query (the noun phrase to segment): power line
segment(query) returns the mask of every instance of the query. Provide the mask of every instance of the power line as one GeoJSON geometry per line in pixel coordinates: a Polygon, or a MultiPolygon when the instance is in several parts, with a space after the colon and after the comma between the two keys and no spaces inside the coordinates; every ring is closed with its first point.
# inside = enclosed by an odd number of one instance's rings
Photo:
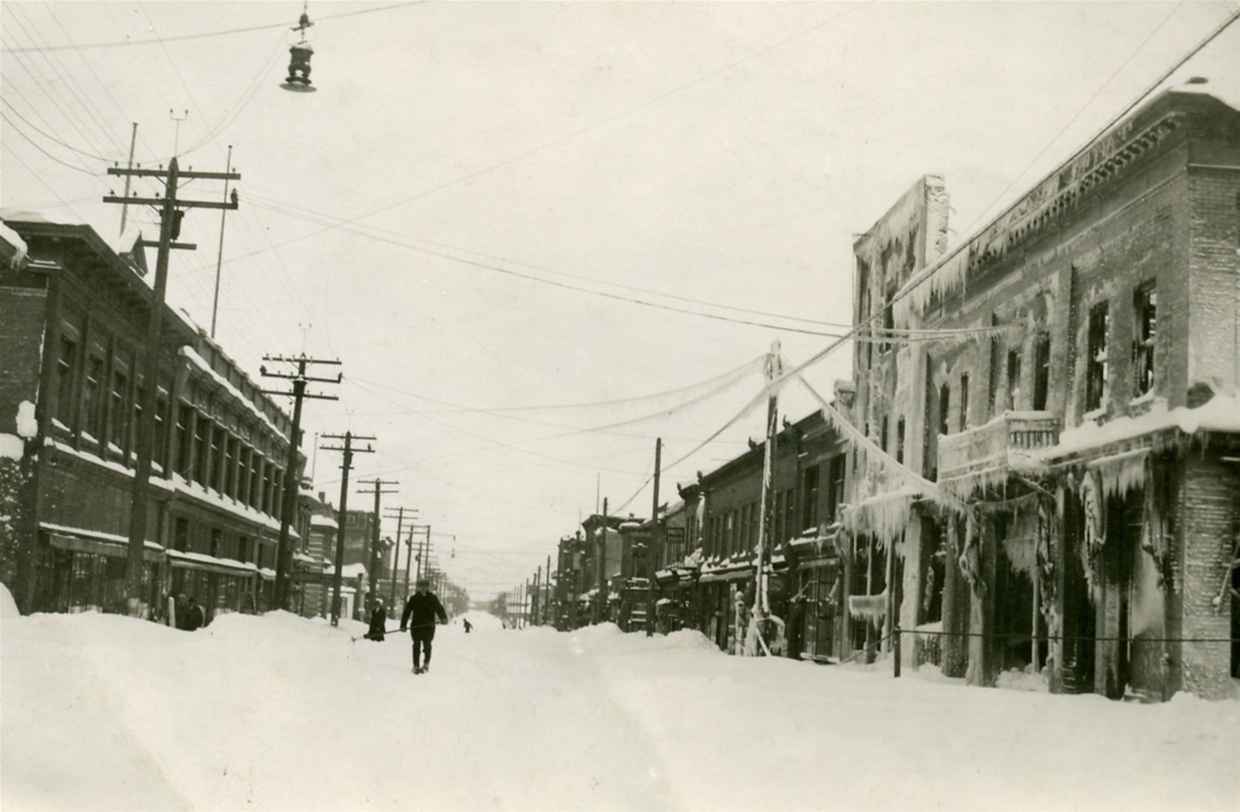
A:
{"type": "MultiPolygon", "coordinates": [[[[869,5],[874,0],[866,0],[861,4],[828,19],[791,37],[786,38],[744,57],[627,108],[611,116],[580,128],[475,171],[360,215],[337,225],[331,225],[314,232],[285,240],[282,245],[316,236],[326,231],[364,220],[383,212],[429,196],[486,174],[625,118],[633,113],[729,71],[781,47],[811,34],[869,5]]],[[[247,255],[230,258],[239,259],[247,255]]]]}
{"type": "MultiPolygon", "coordinates": [[[[139,40],[128,39],[119,41],[99,42],[82,44],[50,45],[39,47],[7,48],[1,49],[6,53],[47,52],[73,49],[77,50],[139,46],[217,37],[257,31],[287,28],[287,22],[276,23],[207,32],[166,37],[155,37],[139,40]]],[[[318,17],[315,23],[423,4],[431,0],[416,0],[412,2],[395,3],[385,6],[318,17]]]]}
{"type": "MultiPolygon", "coordinates": [[[[454,255],[446,252],[410,244],[404,239],[376,234],[363,230],[371,227],[355,225],[360,217],[329,227],[342,229],[366,238],[466,265],[550,286],[589,294],[617,301],[640,305],[671,312],[780,331],[824,337],[841,337],[845,334],[821,330],[814,330],[734,317],[685,308],[589,288],[560,281],[545,278],[487,262],[454,255]]],[[[286,240],[277,245],[282,246],[321,232],[312,232],[312,234],[286,240]]],[[[231,262],[249,255],[230,258],[231,262]]],[[[706,307],[710,304],[702,302],[706,307]]]]}
{"type": "Polygon", "coordinates": [[[7,105],[10,111],[20,119],[29,127],[43,137],[75,153],[92,159],[111,163],[114,159],[103,156],[77,148],[44,131],[20,113],[12,102],[7,99],[0,97],[0,101],[7,105]]]}
{"type": "MultiPolygon", "coordinates": [[[[847,324],[776,313],[723,304],[619,283],[595,279],[588,276],[559,271],[515,260],[502,259],[508,264],[558,276],[694,304],[761,316],[843,329],[852,327],[847,324]]],[[[325,225],[337,225],[344,227],[354,222],[343,218],[251,194],[252,199],[260,201],[254,204],[274,211],[325,225]]],[[[486,254],[436,241],[404,234],[388,229],[367,225],[362,227],[371,231],[413,241],[490,259],[486,254]]],[[[369,235],[353,230],[363,237],[369,235]]]]}
{"type": "Polygon", "coordinates": [[[10,125],[17,134],[18,134],[44,155],[55,162],[67,168],[98,178],[98,173],[66,162],[48,152],[41,146],[26,134],[6,115],[0,111],[0,117],[10,125]]]}

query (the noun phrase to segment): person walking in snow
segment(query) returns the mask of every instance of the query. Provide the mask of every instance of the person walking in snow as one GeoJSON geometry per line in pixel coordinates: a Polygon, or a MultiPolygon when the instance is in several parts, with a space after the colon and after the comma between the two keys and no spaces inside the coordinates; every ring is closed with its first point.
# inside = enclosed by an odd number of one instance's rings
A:
{"type": "Polygon", "coordinates": [[[416,584],[416,593],[409,598],[402,616],[400,629],[403,633],[407,628],[412,635],[413,673],[418,674],[425,673],[428,669],[431,658],[436,621],[446,624],[448,619],[445,610],[437,597],[429,591],[430,583],[425,579],[419,579],[416,584]]]}
{"type": "Polygon", "coordinates": [[[368,632],[363,636],[367,639],[382,642],[385,638],[385,631],[387,617],[385,608],[381,597],[376,597],[374,603],[374,608],[372,612],[368,632]]]}
{"type": "Polygon", "coordinates": [[[463,623],[464,629],[467,634],[472,630],[472,625],[468,619],[463,619],[463,623]]]}

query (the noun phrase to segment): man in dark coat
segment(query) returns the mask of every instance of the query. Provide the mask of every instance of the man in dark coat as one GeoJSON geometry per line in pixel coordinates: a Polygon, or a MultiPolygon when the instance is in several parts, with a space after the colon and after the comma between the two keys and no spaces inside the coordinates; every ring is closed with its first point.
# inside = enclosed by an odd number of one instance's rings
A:
{"type": "Polygon", "coordinates": [[[194,631],[203,626],[205,621],[205,617],[203,609],[196,599],[196,597],[190,597],[188,603],[185,621],[184,630],[190,631],[194,631]]]}
{"type": "Polygon", "coordinates": [[[381,597],[376,597],[374,603],[374,609],[370,618],[369,631],[363,636],[367,639],[375,641],[384,641],[385,637],[386,617],[386,611],[381,597]]]}
{"type": "Polygon", "coordinates": [[[446,613],[438,598],[429,591],[429,580],[421,579],[417,581],[415,594],[410,597],[403,612],[400,628],[402,632],[409,628],[413,643],[413,670],[415,674],[423,673],[428,669],[432,651],[432,643],[437,618],[439,623],[447,623],[446,613]]]}

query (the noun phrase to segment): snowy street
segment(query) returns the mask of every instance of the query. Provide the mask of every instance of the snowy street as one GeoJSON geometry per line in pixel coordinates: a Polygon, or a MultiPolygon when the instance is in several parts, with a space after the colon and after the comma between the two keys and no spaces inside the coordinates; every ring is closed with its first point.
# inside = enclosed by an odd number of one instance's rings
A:
{"type": "Polygon", "coordinates": [[[458,622],[439,629],[430,674],[412,675],[408,639],[397,634],[380,644],[360,639],[361,624],[330,625],[289,615],[224,616],[197,634],[101,614],[14,616],[9,602],[2,623],[2,758],[3,809],[1190,809],[1234,809],[1240,794],[1240,701],[1207,702],[1183,695],[1159,706],[1112,702],[1102,698],[971,688],[923,674],[893,681],[888,671],[725,656],[693,632],[648,639],[606,626],[559,634],[548,629],[501,630],[495,618],[471,612],[476,629],[467,636],[458,622]]]}

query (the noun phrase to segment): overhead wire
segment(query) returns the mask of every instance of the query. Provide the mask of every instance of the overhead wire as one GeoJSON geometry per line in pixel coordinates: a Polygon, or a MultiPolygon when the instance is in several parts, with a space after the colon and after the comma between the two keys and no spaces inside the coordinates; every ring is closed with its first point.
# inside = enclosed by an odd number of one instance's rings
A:
{"type": "MultiPolygon", "coordinates": [[[[79,134],[97,150],[97,145],[89,140],[97,134],[110,143],[111,149],[118,150],[123,148],[89,93],[77,81],[72,72],[58,54],[38,54],[59,81],[59,87],[48,83],[60,98],[68,104],[62,92],[67,93],[75,104],[70,106],[72,116],[63,112],[66,118],[82,124],[85,129],[79,129],[79,134]],[[78,110],[84,114],[84,118],[77,117],[78,110]]],[[[14,10],[18,14],[12,19],[28,40],[35,42],[43,37],[28,15],[24,6],[15,6],[14,10]]],[[[24,57],[18,56],[19,62],[24,62],[24,57]]]]}
{"type": "MultiPolygon", "coordinates": [[[[846,329],[852,325],[847,324],[776,313],[730,305],[598,279],[583,275],[559,271],[515,260],[503,258],[499,260],[507,264],[558,276],[699,305],[755,315],[828,327],[846,329]]],[[[257,200],[271,210],[321,224],[339,223],[343,225],[352,222],[343,218],[275,200],[251,193],[251,198],[257,200]]],[[[450,250],[473,254],[488,259],[497,259],[484,253],[371,225],[362,225],[361,228],[450,250]]],[[[362,236],[367,234],[351,229],[347,229],[362,236]]]]}
{"type": "MultiPolygon", "coordinates": [[[[233,35],[258,31],[289,28],[287,21],[253,26],[232,28],[218,31],[162,37],[155,37],[138,40],[131,39],[77,44],[49,45],[41,47],[3,48],[4,53],[22,53],[38,51],[50,52],[73,49],[77,50],[128,47],[160,44],[233,35]]],[[[380,7],[364,9],[317,17],[316,23],[424,4],[432,0],[412,0],[414,1],[390,4],[380,7]]]]}
{"type": "MultiPolygon", "coordinates": [[[[410,244],[407,238],[371,233],[367,226],[358,226],[355,219],[341,223],[338,227],[360,236],[409,250],[509,276],[539,283],[548,286],[585,293],[596,296],[671,312],[784,332],[825,337],[837,337],[842,334],[829,331],[809,329],[741,318],[695,310],[590,288],[557,280],[549,279],[487,262],[455,255],[448,252],[410,244]]],[[[277,243],[277,247],[289,244],[300,238],[293,238],[277,243]]],[[[241,258],[232,256],[229,261],[241,258]]]]}
{"type": "Polygon", "coordinates": [[[379,207],[338,224],[283,241],[280,245],[309,238],[333,229],[356,223],[383,212],[429,196],[479,177],[623,119],[636,112],[723,74],[788,44],[803,38],[871,4],[875,0],[864,0],[860,4],[796,34],[765,47],[687,82],[655,95],[610,116],[557,137],[502,160],[397,201],[379,207]]]}

